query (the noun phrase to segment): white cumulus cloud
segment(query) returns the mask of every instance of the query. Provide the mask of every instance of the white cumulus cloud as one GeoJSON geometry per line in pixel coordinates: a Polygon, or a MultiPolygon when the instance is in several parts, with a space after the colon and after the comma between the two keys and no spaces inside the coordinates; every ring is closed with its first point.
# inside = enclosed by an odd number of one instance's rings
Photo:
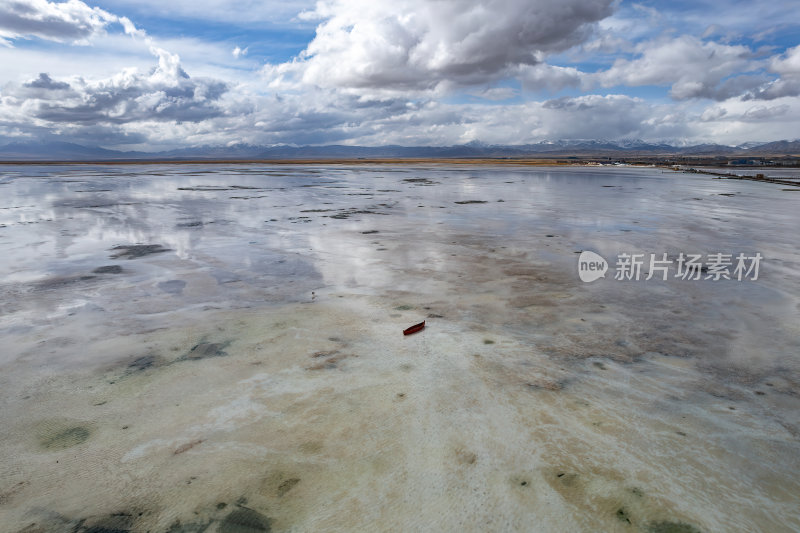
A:
{"type": "Polygon", "coordinates": [[[314,11],[303,13],[302,18],[320,20],[315,37],[300,56],[293,61],[267,69],[268,76],[289,78],[306,84],[328,87],[398,90],[429,90],[441,86],[484,84],[506,75],[509,69],[539,63],[549,54],[565,50],[587,39],[596,23],[612,12],[612,0],[489,0],[482,2],[467,0],[321,0],[314,11]]]}
{"type": "Polygon", "coordinates": [[[779,75],[779,78],[763,85],[757,89],[749,93],[745,98],[752,99],[759,99],[770,100],[790,96],[796,96],[800,95],[800,45],[788,50],[782,55],[774,57],[770,60],[770,71],[779,75]]]}
{"type": "Polygon", "coordinates": [[[158,59],[158,65],[148,73],[141,73],[135,68],[127,68],[109,78],[92,80],[76,77],[66,80],[54,80],[46,73],[40,73],[38,77],[19,86],[7,86],[0,100],[0,117],[9,116],[14,108],[22,108],[31,121],[41,126],[58,128],[65,124],[90,126],[103,125],[118,125],[141,121],[197,122],[222,115],[224,112],[218,101],[228,88],[224,82],[206,78],[191,78],[181,67],[179,57],[154,46],[151,51],[158,59]]]}
{"type": "Polygon", "coordinates": [[[126,33],[137,35],[138,31],[130,20],[124,17],[119,17],[96,7],[91,7],[79,0],[69,0],[65,2],[50,2],[46,0],[6,0],[0,3],[0,40],[8,44],[14,39],[35,37],[58,42],[69,42],[79,44],[85,44],[93,37],[104,32],[106,27],[112,23],[118,23],[122,25],[126,33]]]}
{"type": "Polygon", "coordinates": [[[763,77],[741,75],[759,69],[753,53],[747,46],[722,44],[712,41],[704,41],[689,35],[683,35],[678,37],[662,40],[644,42],[637,46],[637,57],[633,59],[617,59],[610,68],[597,74],[594,79],[605,87],[620,86],[671,85],[671,96],[676,99],[696,98],[700,97],[721,100],[741,94],[764,83],[763,77]]]}

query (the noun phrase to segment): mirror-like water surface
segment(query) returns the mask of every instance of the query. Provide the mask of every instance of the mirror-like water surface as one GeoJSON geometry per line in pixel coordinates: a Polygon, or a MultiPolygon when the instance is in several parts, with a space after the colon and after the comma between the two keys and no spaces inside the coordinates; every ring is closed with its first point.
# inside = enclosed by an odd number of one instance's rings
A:
{"type": "Polygon", "coordinates": [[[527,168],[474,166],[349,166],[169,165],[85,166],[0,166],[0,427],[0,528],[4,531],[172,531],[795,531],[800,529],[800,374],[799,196],[772,185],[639,168],[527,168]],[[762,254],[757,280],[653,278],[615,281],[615,262],[619,254],[762,254]],[[586,284],[578,278],[578,253],[596,251],[611,263],[605,278],[586,284]],[[401,330],[425,318],[426,330],[405,338],[401,330]]]}

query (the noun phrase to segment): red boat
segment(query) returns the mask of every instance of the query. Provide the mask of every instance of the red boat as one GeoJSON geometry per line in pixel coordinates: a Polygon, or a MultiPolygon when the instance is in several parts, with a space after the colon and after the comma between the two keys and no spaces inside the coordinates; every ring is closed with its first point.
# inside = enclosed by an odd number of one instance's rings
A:
{"type": "Polygon", "coordinates": [[[421,331],[425,326],[425,321],[423,321],[410,327],[404,330],[403,333],[404,335],[408,335],[421,331]]]}

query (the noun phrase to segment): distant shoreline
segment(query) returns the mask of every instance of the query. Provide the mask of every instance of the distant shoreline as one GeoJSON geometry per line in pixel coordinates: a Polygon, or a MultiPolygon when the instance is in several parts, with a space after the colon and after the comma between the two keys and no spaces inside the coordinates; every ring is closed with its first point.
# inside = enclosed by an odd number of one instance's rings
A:
{"type": "Polygon", "coordinates": [[[464,165],[541,166],[590,166],[607,165],[652,166],[668,168],[679,166],[704,167],[727,167],[735,169],[778,168],[800,168],[800,161],[793,158],[770,165],[749,165],[731,164],[729,159],[716,157],[674,158],[647,156],[609,157],[611,156],[564,156],[549,158],[515,158],[511,157],[493,158],[470,158],[458,157],[454,158],[438,157],[433,158],[419,157],[400,158],[396,157],[350,158],[297,158],[275,159],[138,159],[54,160],[0,160],[0,165],[40,165],[44,166],[67,165],[152,165],[156,164],[189,165],[205,164],[210,165],[243,164],[284,165],[422,165],[435,164],[464,165]]]}
{"type": "Polygon", "coordinates": [[[694,173],[713,176],[717,179],[735,179],[780,184],[800,189],[800,179],[771,177],[761,173],[751,176],[722,171],[719,167],[726,167],[732,170],[755,170],[781,168],[785,169],[800,168],[800,163],[762,166],[756,165],[731,165],[726,161],[713,160],[691,161],[679,161],[656,158],[581,158],[571,156],[567,158],[544,159],[540,158],[356,158],[259,159],[208,159],[174,160],[166,159],[100,160],[80,161],[68,160],[56,161],[32,160],[10,161],[0,161],[0,166],[110,166],[179,165],[276,165],[295,166],[306,165],[329,166],[394,165],[422,166],[428,165],[478,166],[567,167],[597,167],[602,166],[653,167],[671,171],[694,173]],[[707,171],[703,167],[711,167],[707,171]]]}
{"type": "Polygon", "coordinates": [[[287,165],[353,165],[376,164],[454,164],[493,165],[517,165],[560,166],[567,165],[582,166],[591,165],[591,161],[567,161],[552,159],[527,159],[453,158],[305,158],[301,159],[151,159],[109,160],[4,160],[0,161],[0,165],[135,165],[168,164],[186,165],[193,164],[264,164],[287,165]]]}

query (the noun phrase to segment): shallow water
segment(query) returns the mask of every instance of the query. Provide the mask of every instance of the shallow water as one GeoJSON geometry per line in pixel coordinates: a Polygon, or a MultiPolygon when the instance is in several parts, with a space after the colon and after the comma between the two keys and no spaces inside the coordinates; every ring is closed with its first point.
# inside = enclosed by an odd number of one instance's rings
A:
{"type": "Polygon", "coordinates": [[[0,166],[0,334],[0,425],[0,529],[13,532],[54,531],[795,531],[800,529],[800,397],[800,297],[797,198],[778,186],[642,168],[529,168],[470,166],[358,166],[166,165],[92,166],[0,166]],[[614,260],[621,253],[762,253],[758,280],[614,280],[614,260]],[[612,263],[605,279],[583,284],[578,277],[578,253],[592,249],[612,263]],[[426,330],[405,338],[401,330],[424,319],[426,330]]]}

